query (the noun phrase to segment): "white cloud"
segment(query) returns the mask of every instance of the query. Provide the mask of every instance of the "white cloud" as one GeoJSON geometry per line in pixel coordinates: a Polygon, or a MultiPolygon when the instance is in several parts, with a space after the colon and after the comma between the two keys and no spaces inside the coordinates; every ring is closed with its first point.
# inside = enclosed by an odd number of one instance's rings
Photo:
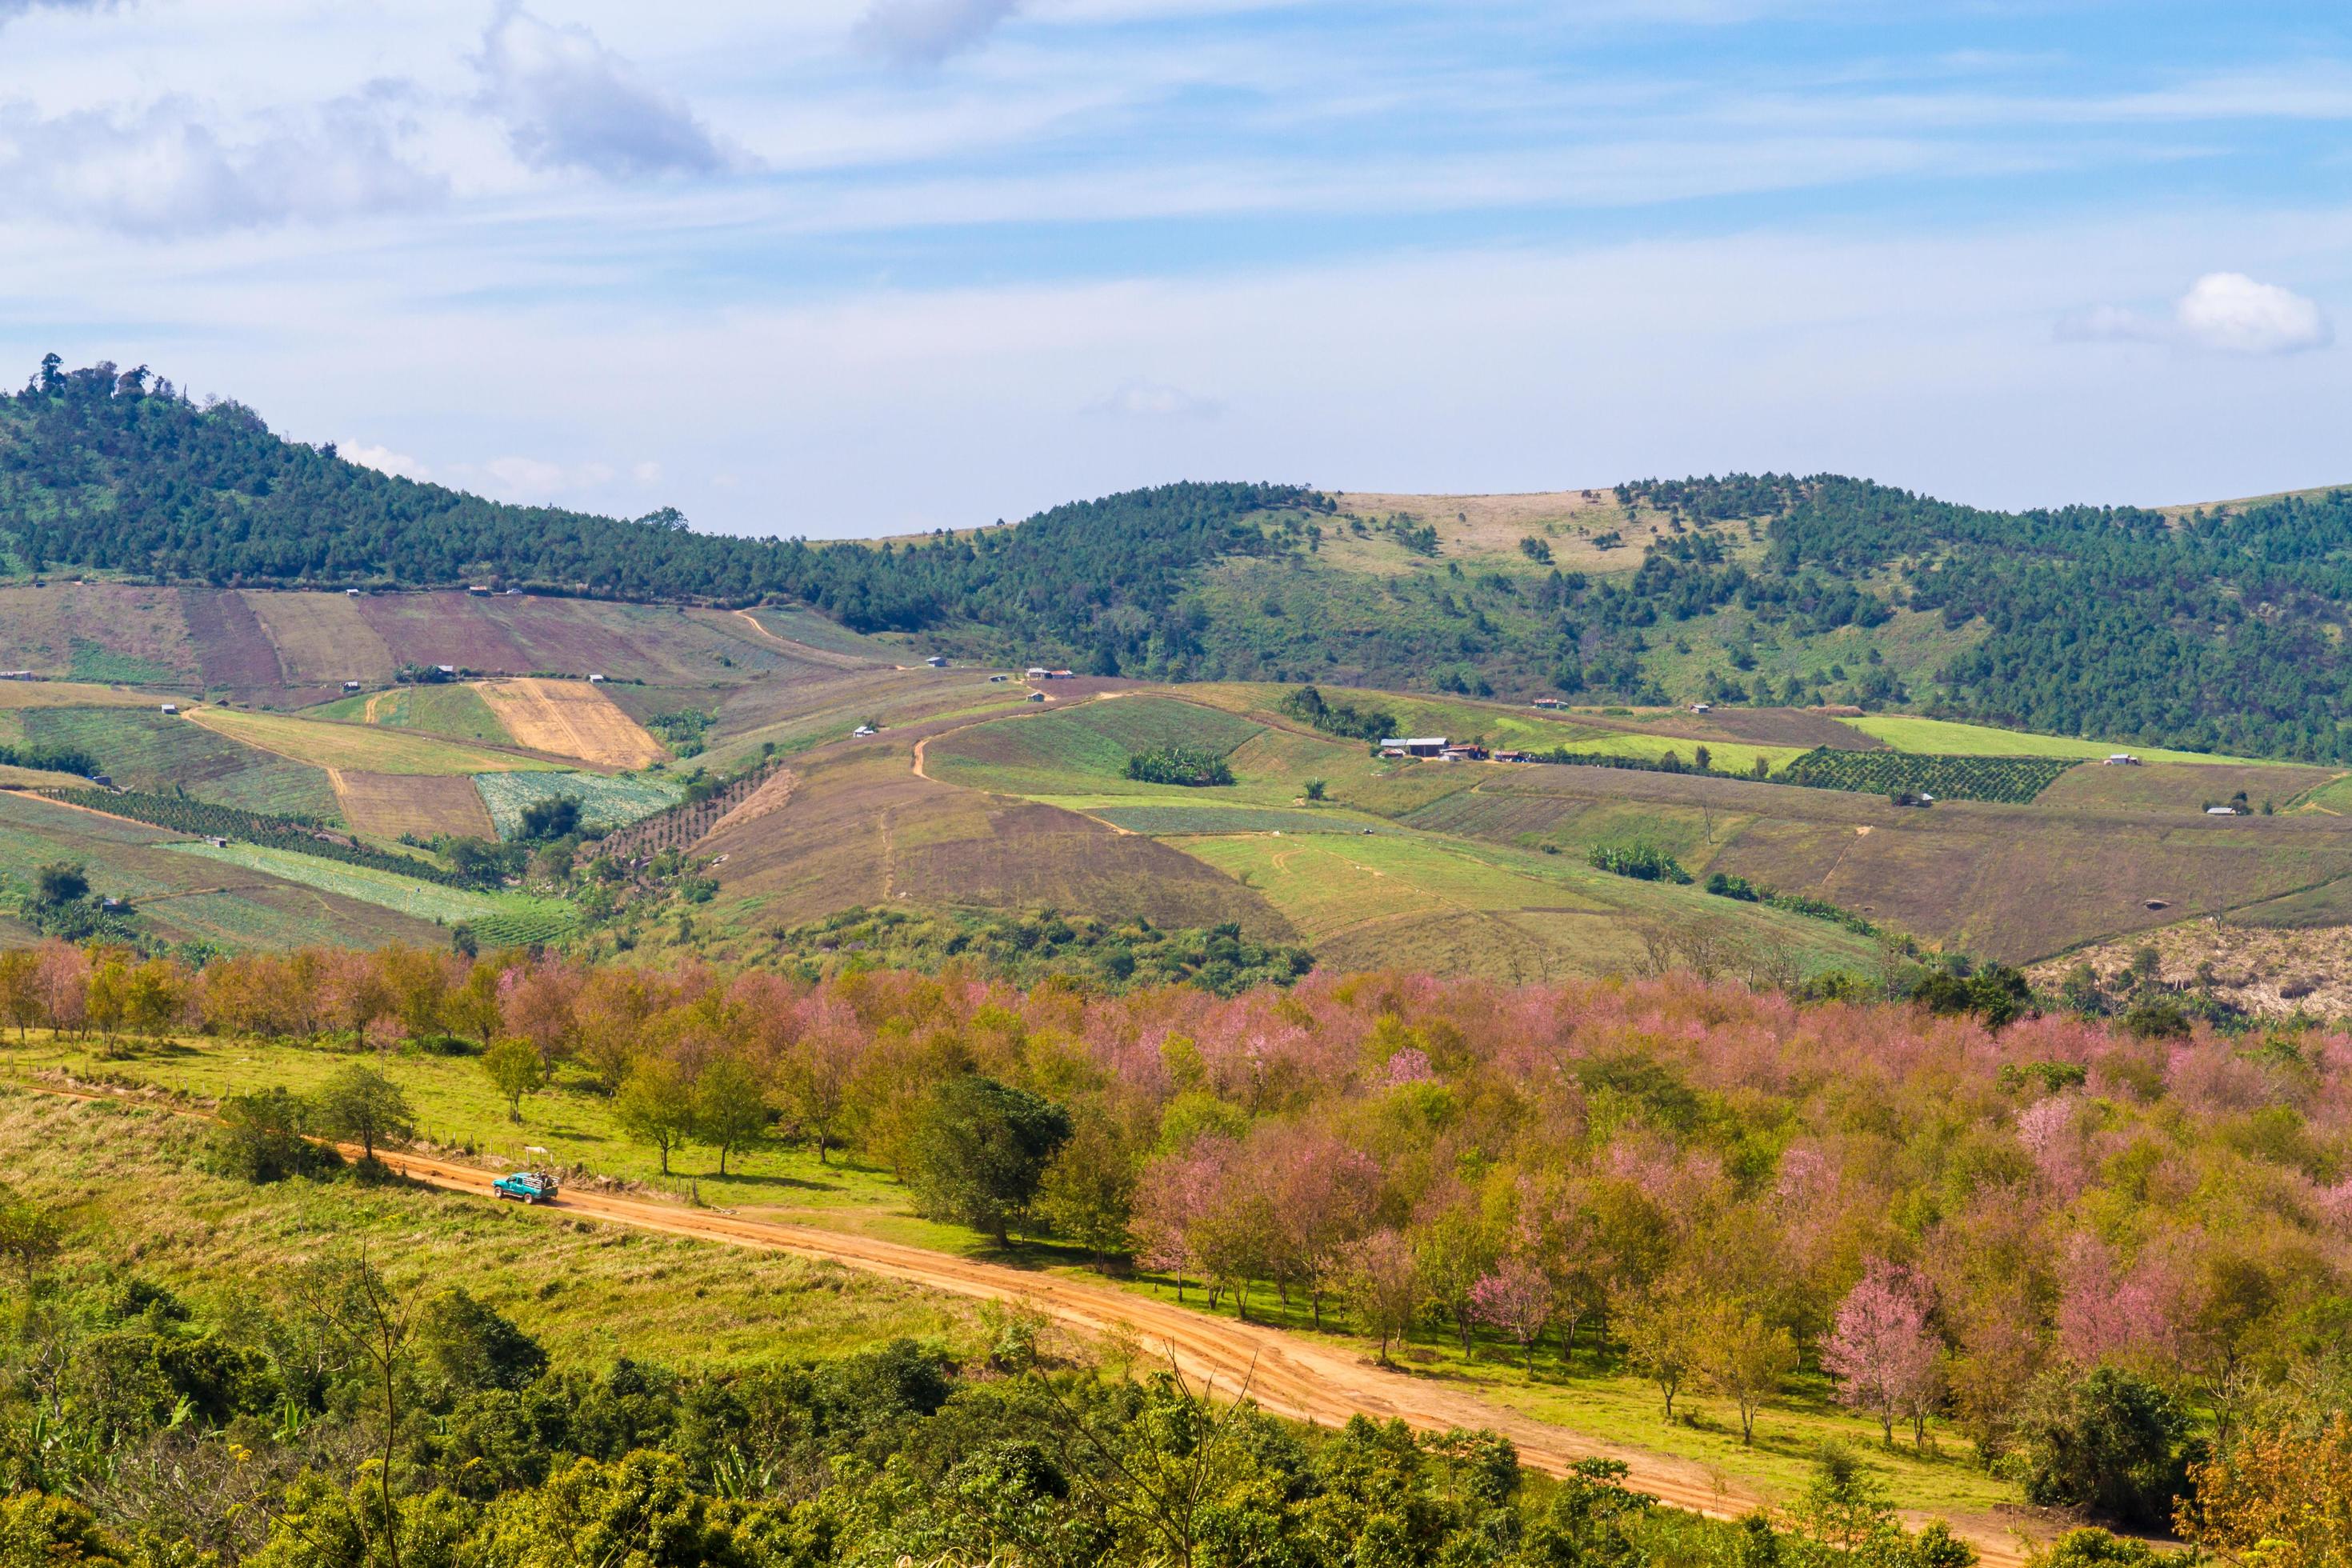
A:
{"type": "Polygon", "coordinates": [[[484,34],[480,66],[489,83],[482,102],[505,124],[515,153],[534,168],[578,167],[614,179],[719,172],[733,161],[683,101],[643,81],[631,63],[607,49],[583,26],[550,24],[506,0],[484,34]]]}
{"type": "Polygon", "coordinates": [[[658,462],[647,460],[635,463],[632,471],[636,481],[641,484],[654,484],[659,482],[662,473],[661,466],[658,462]]]}
{"type": "Polygon", "coordinates": [[[2285,353],[2325,346],[2332,341],[2332,326],[2315,302],[2281,287],[2259,282],[2241,272],[2217,272],[2202,276],[2161,316],[2119,306],[2101,305],[2070,312],[2059,318],[2055,336],[2066,342],[2132,342],[2171,344],[2223,353],[2258,355],[2285,353]]]}
{"type": "Polygon", "coordinates": [[[1222,403],[1192,394],[1176,386],[1143,380],[1130,380],[1111,393],[1087,405],[1087,413],[1137,418],[1160,419],[1195,419],[1213,417],[1223,411],[1222,403]]]}
{"type": "Polygon", "coordinates": [[[338,454],[344,459],[386,474],[421,481],[430,478],[430,468],[416,458],[392,450],[385,446],[346,441],[338,443],[338,454]]]}
{"type": "Polygon", "coordinates": [[[902,66],[936,65],[951,56],[977,47],[1018,9],[1019,0],[870,0],[854,32],[858,45],[869,52],[902,66]]]}
{"type": "Polygon", "coordinates": [[[2278,286],[2260,283],[2242,273],[2220,272],[2202,276],[2177,303],[2174,315],[2184,336],[2200,346],[2227,352],[2263,354],[2295,352],[2323,346],[2332,340],[2332,327],[2315,301],[2278,286]]]}
{"type": "Polygon", "coordinates": [[[22,212],[138,234],[177,235],[416,208],[442,199],[446,184],[406,157],[402,146],[412,100],[408,89],[395,83],[377,83],[360,92],[317,104],[274,110],[232,124],[215,123],[205,107],[184,97],[165,98],[137,110],[82,110],[44,119],[19,105],[0,106],[0,195],[22,212]]]}

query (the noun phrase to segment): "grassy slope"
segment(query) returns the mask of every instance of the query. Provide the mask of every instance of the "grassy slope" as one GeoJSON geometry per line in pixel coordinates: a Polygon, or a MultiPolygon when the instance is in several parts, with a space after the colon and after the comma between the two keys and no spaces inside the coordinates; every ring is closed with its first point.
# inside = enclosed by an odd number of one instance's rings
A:
{"type": "MultiPolygon", "coordinates": [[[[478,1268],[499,1293],[489,1298],[556,1349],[583,1343],[596,1354],[637,1333],[640,1312],[653,1342],[684,1354],[698,1324],[715,1336],[710,1353],[725,1362],[782,1332],[795,1347],[854,1349],[921,1310],[931,1313],[928,1332],[947,1332],[964,1321],[961,1309],[850,1277],[831,1303],[745,1283],[722,1293],[730,1271],[764,1281],[770,1261],[695,1244],[639,1237],[624,1247],[607,1234],[443,1194],[371,1194],[360,1211],[336,1217],[351,1188],[285,1188],[276,1194],[201,1180],[238,1267],[257,1259],[301,1220],[362,1235],[412,1236],[404,1253],[425,1252],[428,1266],[478,1268]],[[568,1281],[551,1303],[503,1295],[514,1279],[536,1289],[544,1278],[568,1281]],[[552,1256],[532,1251],[540,1225],[561,1237],[552,1256]],[[304,1205],[297,1215],[272,1207],[289,1197],[304,1205]]],[[[1943,1512],[1981,1511],[2015,1499],[2015,1488],[1988,1477],[1948,1436],[1940,1455],[1879,1449],[1874,1425],[1832,1405],[1820,1378],[1809,1376],[1760,1418],[1756,1448],[1742,1448],[1728,1408],[1686,1394],[1697,1424],[1667,1426],[1649,1384],[1583,1354],[1568,1373],[1547,1352],[1532,1383],[1497,1345],[1465,1358],[1444,1335],[1422,1330],[1407,1365],[1594,1435],[1694,1458],[1786,1497],[1800,1489],[1822,1440],[1837,1436],[1867,1452],[1906,1505],[1943,1512]]],[[[619,1137],[607,1103],[572,1077],[525,1102],[525,1122],[512,1126],[473,1061],[406,1054],[376,1061],[415,1101],[429,1137],[476,1141],[483,1151],[524,1163],[530,1144],[600,1173],[659,1184],[653,1155],[619,1137]]],[[[912,1215],[903,1189],[878,1171],[818,1162],[803,1150],[775,1147],[736,1158],[722,1180],[708,1150],[688,1150],[672,1163],[697,1184],[702,1201],[748,1215],[849,1230],[970,1256],[992,1252],[988,1237],[912,1215]]],[[[18,1071],[59,1065],[82,1073],[103,1070],[206,1096],[276,1084],[302,1089],[350,1058],[299,1047],[193,1039],[167,1052],[101,1062],[76,1043],[40,1041],[8,1057],[18,1071]]],[[[28,1110],[16,1114],[71,1124],[108,1117],[128,1124],[122,1178],[172,1163],[186,1137],[150,1111],[28,1110]]],[[[1080,1260],[1059,1247],[1031,1244],[1004,1260],[1076,1273],[1080,1260]]],[[[1308,1331],[1305,1302],[1284,1309],[1263,1290],[1252,1298],[1251,1315],[1308,1331]]],[[[1172,1286],[1151,1279],[1123,1279],[1125,1288],[1172,1300],[1172,1286]]],[[[206,1230],[195,1222],[131,1215],[131,1235],[149,1224],[206,1230]]],[[[0,1100],[0,1158],[9,1152],[14,1106],[0,1100]]],[[[174,1268],[205,1241],[192,1238],[165,1252],[174,1268]]],[[[83,1163],[87,1135],[68,1139],[72,1165],[83,1163]]],[[[1326,1330],[1370,1354],[1369,1343],[1326,1330]]]]}
{"type": "Polygon", "coordinates": [[[487,893],[415,880],[373,868],[341,863],[265,846],[234,843],[225,847],[193,841],[171,846],[174,852],[240,867],[406,914],[419,920],[444,922],[482,920],[502,914],[569,914],[570,907],[565,901],[509,893],[487,893]]]}
{"type": "Polygon", "coordinates": [[[375,945],[394,940],[438,945],[447,939],[436,927],[379,907],[253,869],[206,863],[172,847],[186,837],[23,796],[0,794],[0,879],[25,887],[38,866],[60,859],[85,864],[94,891],[131,898],[145,924],[167,941],[206,939],[230,947],[279,948],[307,944],[375,945]]]}
{"type": "Polygon", "coordinates": [[[181,789],[198,799],[244,809],[338,820],[341,813],[324,771],[300,759],[247,745],[178,717],[164,715],[154,703],[137,708],[48,708],[26,710],[21,716],[26,740],[77,747],[88,752],[121,787],[161,794],[181,789]]]}
{"type": "Polygon", "coordinates": [[[1845,719],[1841,721],[1900,751],[1950,755],[2068,757],[2094,759],[2126,751],[2147,763],[2263,765],[2250,759],[2075,739],[1905,715],[1886,714],[1845,719]]]}
{"type": "Polygon", "coordinates": [[[11,1093],[0,1098],[0,1154],[22,1191],[67,1207],[68,1249],[58,1267],[79,1273],[131,1266],[192,1299],[226,1310],[257,1298],[286,1310],[302,1263],[363,1248],[398,1288],[460,1283],[541,1341],[557,1358],[600,1367],[619,1355],[709,1368],[838,1355],[900,1334],[971,1343],[974,1320],[968,1305],[824,1264],[527,1214],[513,1206],[420,1188],[295,1182],[257,1188],[202,1170],[202,1124],[163,1111],[11,1093]]]}
{"type": "Polygon", "coordinates": [[[470,683],[433,686],[410,686],[348,698],[309,710],[306,717],[416,731],[442,737],[502,746],[512,744],[514,740],[470,683]]]}

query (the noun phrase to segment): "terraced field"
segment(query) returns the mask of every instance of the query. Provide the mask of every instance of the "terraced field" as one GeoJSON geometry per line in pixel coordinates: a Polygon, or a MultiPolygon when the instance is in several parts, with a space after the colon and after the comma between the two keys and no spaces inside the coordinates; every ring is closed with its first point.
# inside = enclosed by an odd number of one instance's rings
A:
{"type": "Polygon", "coordinates": [[[385,839],[397,839],[405,834],[427,840],[441,834],[487,839],[495,837],[496,829],[471,775],[401,775],[331,769],[327,772],[344,820],[356,831],[385,839]]]}
{"type": "Polygon", "coordinates": [[[1131,754],[1162,745],[1178,744],[1222,756],[1260,735],[1265,726],[1235,714],[1151,694],[1104,700],[979,726],[946,735],[927,748],[927,769],[946,781],[1001,793],[1034,795],[1071,794],[1073,783],[1098,788],[1108,794],[1166,795],[1164,787],[1129,783],[1124,773],[1131,754]]]}
{"type": "Polygon", "coordinates": [[[681,796],[683,787],[667,780],[648,778],[615,778],[584,773],[540,771],[478,774],[473,781],[500,839],[512,839],[521,833],[523,810],[531,804],[568,796],[580,801],[583,826],[601,827],[621,826],[671,806],[681,796]]]}
{"type": "Polygon", "coordinates": [[[310,944],[374,946],[394,940],[426,944],[446,942],[446,933],[431,924],[385,908],[247,868],[210,864],[183,852],[184,836],[19,795],[0,793],[0,879],[24,887],[39,866],[60,858],[83,863],[95,891],[131,899],[144,925],[166,942],[204,941],[228,948],[277,948],[310,944]]]}
{"type": "Polygon", "coordinates": [[[1944,755],[2031,756],[2093,759],[2126,751],[2147,763],[2268,765],[2250,759],[2032,733],[1934,719],[1892,714],[1843,719],[1839,721],[1899,750],[1944,755]]]}
{"type": "Polygon", "coordinates": [[[0,587],[0,668],[29,668],[47,677],[93,681],[158,682],[194,687],[198,668],[176,590],[107,584],[61,584],[40,588],[19,586],[0,587]]]}
{"type": "Polygon", "coordinates": [[[402,686],[341,699],[305,711],[305,718],[414,731],[447,738],[505,746],[515,742],[471,684],[452,683],[436,685],[402,686]]]}
{"type": "Polygon", "coordinates": [[[567,928],[575,918],[568,902],[514,894],[481,892],[422,882],[369,868],[341,864],[273,847],[236,843],[221,848],[204,842],[183,842],[170,846],[173,852],[256,871],[425,921],[446,924],[510,916],[554,922],[558,929],[567,928]]]}
{"type": "Polygon", "coordinates": [[[667,751],[644,727],[608,700],[601,688],[587,682],[527,679],[482,684],[478,689],[488,712],[516,743],[536,750],[576,758],[592,764],[626,770],[641,769],[669,755],[667,751]]]}
{"type": "Polygon", "coordinates": [[[322,769],[267,750],[258,750],[180,717],[163,715],[152,702],[136,708],[34,709],[22,713],[27,741],[75,746],[93,756],[121,787],[165,794],[177,787],[202,800],[251,810],[336,821],[340,814],[331,785],[322,769]]]}
{"type": "Polygon", "coordinates": [[[547,761],[487,750],[418,733],[359,724],[330,722],[285,715],[200,706],[184,715],[186,721],[254,748],[310,762],[320,768],[388,773],[459,775],[498,772],[544,770],[559,765],[547,761]]]}
{"type": "Polygon", "coordinates": [[[273,592],[247,590],[242,595],[270,640],[289,679],[300,685],[338,689],[344,681],[357,679],[372,686],[390,683],[397,663],[382,637],[362,616],[355,602],[341,593],[273,592]]]}

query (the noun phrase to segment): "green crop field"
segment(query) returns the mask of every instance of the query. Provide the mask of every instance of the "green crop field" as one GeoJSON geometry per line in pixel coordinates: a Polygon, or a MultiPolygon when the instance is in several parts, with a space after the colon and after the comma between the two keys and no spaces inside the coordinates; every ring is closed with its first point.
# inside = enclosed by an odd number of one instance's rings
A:
{"type": "Polygon", "coordinates": [[[422,881],[371,868],[343,864],[279,848],[233,842],[224,848],[199,842],[172,845],[174,852],[261,871],[281,879],[436,922],[484,921],[505,917],[554,923],[554,930],[569,929],[574,919],[568,903],[517,894],[484,892],[422,881]]]}
{"type": "Polygon", "coordinates": [[[584,773],[540,771],[478,774],[474,781],[501,839],[511,839],[520,833],[523,809],[530,804],[568,796],[581,801],[583,825],[598,827],[619,827],[672,805],[681,797],[683,787],[668,780],[650,776],[610,777],[584,773]]]}
{"type": "Polygon", "coordinates": [[[180,789],[199,799],[242,809],[311,817],[332,824],[341,819],[331,784],[322,770],[296,759],[246,745],[149,705],[141,708],[38,709],[22,712],[26,741],[76,747],[89,753],[122,787],[158,793],[180,789]]]}
{"type": "Polygon", "coordinates": [[[554,763],[486,750],[425,735],[359,724],[332,722],[250,710],[205,707],[191,710],[185,721],[248,745],[326,768],[394,774],[452,775],[556,767],[554,763]]]}
{"type": "Polygon", "coordinates": [[[2126,751],[2146,762],[2193,763],[2260,763],[2260,760],[2034,733],[1940,720],[1891,714],[1844,718],[1839,721],[1902,751],[1948,755],[2034,756],[2094,759],[2126,751]]]}
{"type": "Polygon", "coordinates": [[[1779,782],[1811,787],[1876,793],[1909,792],[1943,798],[2024,804],[2032,801],[2062,774],[2083,764],[2079,759],[2063,756],[1936,755],[1893,750],[1861,752],[1821,750],[1802,754],[1783,770],[1779,782]]]}
{"type": "Polygon", "coordinates": [[[472,684],[446,684],[404,687],[348,698],[311,710],[304,716],[421,731],[437,736],[501,746],[513,745],[513,740],[472,684]]]}
{"type": "Polygon", "coordinates": [[[952,733],[929,745],[929,768],[939,777],[974,787],[1023,795],[1069,794],[1083,786],[1120,795],[1156,791],[1159,786],[1133,783],[1123,776],[1130,754],[1166,744],[1179,744],[1219,755],[1228,754],[1262,733],[1263,726],[1230,712],[1154,695],[1139,695],[1093,701],[1029,716],[1021,715],[952,733]]]}

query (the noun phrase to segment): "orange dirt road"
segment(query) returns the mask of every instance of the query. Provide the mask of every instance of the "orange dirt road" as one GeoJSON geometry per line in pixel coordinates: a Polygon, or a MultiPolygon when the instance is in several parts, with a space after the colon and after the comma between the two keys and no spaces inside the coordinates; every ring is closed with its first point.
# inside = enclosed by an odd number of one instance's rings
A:
{"type": "MultiPolygon", "coordinates": [[[[1761,1498],[1696,1462],[1594,1440],[1433,1381],[1383,1369],[1350,1352],[1282,1331],[1211,1315],[1110,1288],[835,1231],[757,1220],[593,1193],[566,1192],[551,1206],[560,1211],[674,1235],[831,1261],[929,1289],[977,1299],[1024,1303],[1084,1335],[1128,1331],[1155,1356],[1165,1355],[1189,1377],[1228,1395],[1244,1389],[1262,1407],[1283,1416],[1336,1426],[1357,1415],[1402,1420],[1417,1430],[1489,1427],[1509,1437],[1529,1467],[1557,1476],[1580,1458],[1610,1457],[1628,1464],[1631,1484],[1676,1507],[1731,1518],[1758,1506],[1761,1498]]],[[[380,1157],[394,1170],[423,1184],[488,1196],[494,1173],[408,1154],[388,1152],[380,1157]]],[[[1953,1520],[1990,1568],[2018,1568],[2025,1560],[2021,1540],[1992,1519],[1953,1520]]]]}

